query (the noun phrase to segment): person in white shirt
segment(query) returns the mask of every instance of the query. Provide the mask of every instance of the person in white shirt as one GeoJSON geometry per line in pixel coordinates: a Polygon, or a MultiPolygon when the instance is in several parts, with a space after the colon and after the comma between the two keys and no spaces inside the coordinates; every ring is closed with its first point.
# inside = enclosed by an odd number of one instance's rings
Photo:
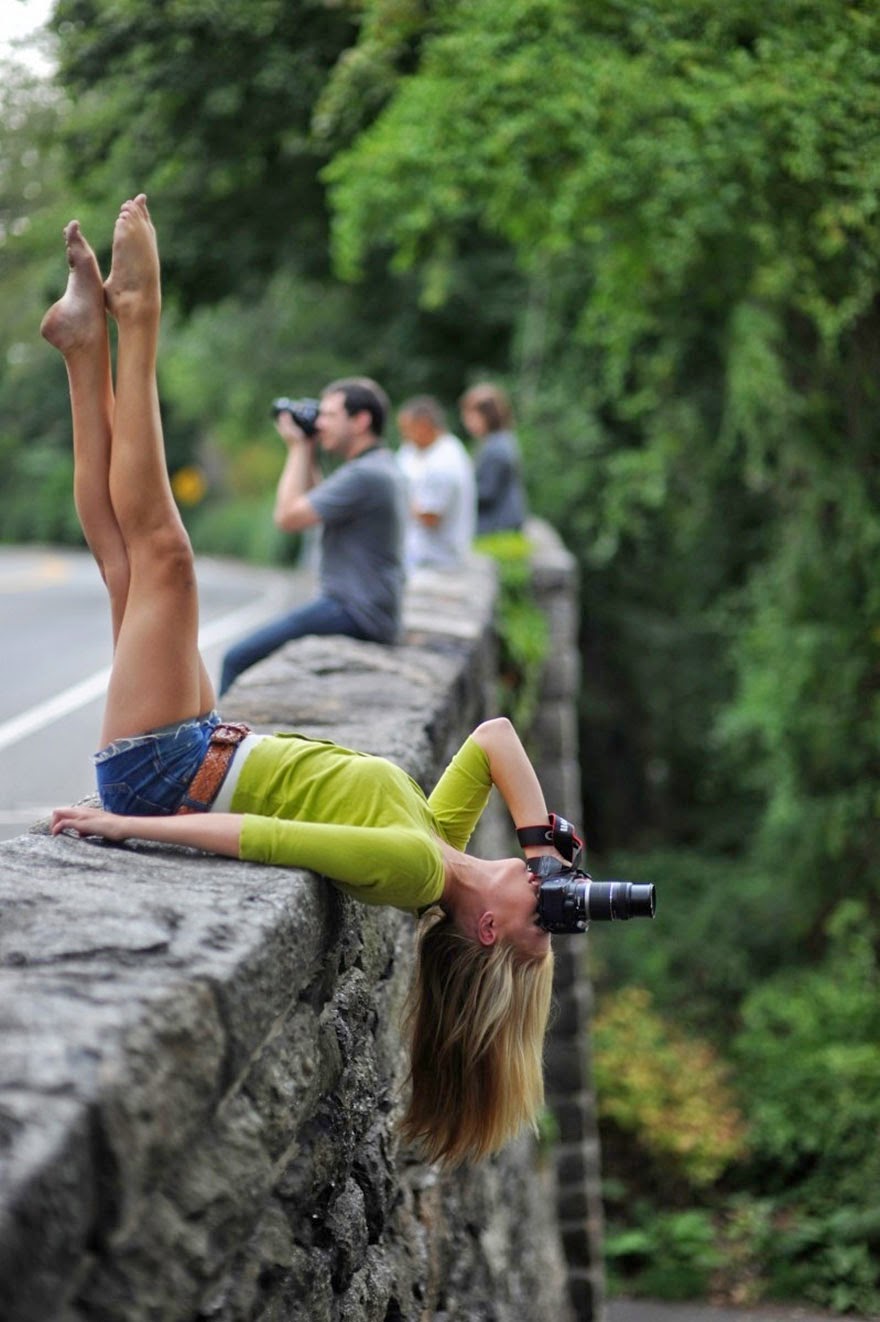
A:
{"type": "Polygon", "coordinates": [[[476,487],[472,461],[462,442],[448,431],[443,409],[435,398],[426,395],[410,398],[400,408],[396,419],[403,443],[397,457],[408,486],[409,514],[407,522],[405,556],[407,568],[427,567],[450,569],[460,567],[468,555],[476,528],[476,487]]]}

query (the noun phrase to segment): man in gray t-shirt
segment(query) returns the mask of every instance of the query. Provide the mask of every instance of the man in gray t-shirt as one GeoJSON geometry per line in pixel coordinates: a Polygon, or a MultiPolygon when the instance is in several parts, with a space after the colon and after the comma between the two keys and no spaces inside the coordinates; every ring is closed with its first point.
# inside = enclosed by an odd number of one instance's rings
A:
{"type": "Polygon", "coordinates": [[[322,393],[315,434],[322,449],[344,461],[332,475],[322,480],[313,444],[286,410],[279,413],[275,423],[288,448],[288,457],[278,485],[274,518],[278,527],[290,533],[321,525],[320,595],[313,601],[272,622],[235,644],[224,657],[220,686],[221,695],[242,672],[290,640],[310,634],[339,634],[390,644],[399,635],[404,574],[405,484],[392,454],[381,444],[389,404],[383,390],[367,378],[349,378],[332,383],[322,393]]]}

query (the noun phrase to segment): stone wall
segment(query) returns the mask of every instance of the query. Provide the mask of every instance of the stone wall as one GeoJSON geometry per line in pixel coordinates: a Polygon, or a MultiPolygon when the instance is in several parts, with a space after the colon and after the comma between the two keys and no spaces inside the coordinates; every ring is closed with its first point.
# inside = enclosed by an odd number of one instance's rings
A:
{"type": "MultiPolygon", "coordinates": [[[[578,1322],[596,1322],[604,1316],[604,1281],[599,1147],[589,1050],[592,998],[587,969],[588,946],[582,936],[554,936],[556,1017],[546,1051],[546,1095],[559,1131],[554,1153],[558,1184],[558,1218],[568,1269],[569,1297],[578,1322]]],[[[582,808],[578,745],[577,702],[580,654],[577,647],[578,601],[576,564],[546,525],[534,523],[529,532],[536,549],[533,561],[533,583],[536,599],[549,625],[550,643],[542,677],[540,705],[529,736],[529,750],[539,770],[548,807],[579,824],[582,808]]]]}
{"type": "MultiPolygon", "coordinates": [[[[544,1154],[527,1134],[481,1167],[443,1174],[414,1160],[396,1138],[406,1066],[397,1025],[413,959],[414,924],[404,914],[361,907],[315,876],[154,846],[50,838],[40,828],[0,847],[0,1317],[6,1322],[246,1322],[389,1322],[601,1318],[596,1165],[584,1055],[586,1002],[579,958],[560,949],[560,1012],[549,1056],[551,1097],[560,1123],[560,1144],[544,1154]]],[[[493,571],[477,560],[464,576],[421,575],[409,591],[405,644],[389,649],[342,639],[304,639],[247,673],[230,695],[223,714],[248,720],[258,729],[295,728],[393,758],[429,789],[468,729],[494,709],[493,571]]],[[[571,702],[577,669],[561,644],[535,734],[548,795],[555,809],[577,818],[577,765],[571,702]]],[[[536,584],[550,584],[551,607],[572,648],[573,570],[548,531],[537,529],[536,584]]],[[[497,803],[482,824],[477,851],[510,853],[509,828],[497,803]]]]}

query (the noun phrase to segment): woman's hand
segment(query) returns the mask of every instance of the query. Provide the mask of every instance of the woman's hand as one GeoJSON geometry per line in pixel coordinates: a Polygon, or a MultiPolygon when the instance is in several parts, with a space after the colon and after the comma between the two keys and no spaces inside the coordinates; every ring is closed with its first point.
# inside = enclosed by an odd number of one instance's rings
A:
{"type": "Polygon", "coordinates": [[[128,818],[105,811],[99,808],[86,806],[73,806],[53,810],[51,821],[51,831],[54,836],[66,831],[72,831],[81,836],[99,836],[108,840],[119,841],[127,838],[130,833],[128,826],[128,818]]]}
{"type": "Polygon", "coordinates": [[[150,817],[117,815],[94,807],[79,806],[53,810],[51,828],[53,836],[65,831],[72,831],[81,836],[95,835],[112,841],[139,840],[190,847],[230,857],[238,857],[243,818],[241,814],[215,813],[199,813],[150,817]]]}

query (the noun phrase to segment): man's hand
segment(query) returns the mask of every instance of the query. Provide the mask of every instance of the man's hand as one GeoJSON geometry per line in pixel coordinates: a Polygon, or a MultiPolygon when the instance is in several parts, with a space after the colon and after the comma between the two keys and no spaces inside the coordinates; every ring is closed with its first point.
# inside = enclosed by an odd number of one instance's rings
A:
{"type": "Polygon", "coordinates": [[[275,421],[276,429],[289,448],[299,442],[307,442],[309,438],[295,422],[289,411],[284,410],[277,414],[275,421]]]}

